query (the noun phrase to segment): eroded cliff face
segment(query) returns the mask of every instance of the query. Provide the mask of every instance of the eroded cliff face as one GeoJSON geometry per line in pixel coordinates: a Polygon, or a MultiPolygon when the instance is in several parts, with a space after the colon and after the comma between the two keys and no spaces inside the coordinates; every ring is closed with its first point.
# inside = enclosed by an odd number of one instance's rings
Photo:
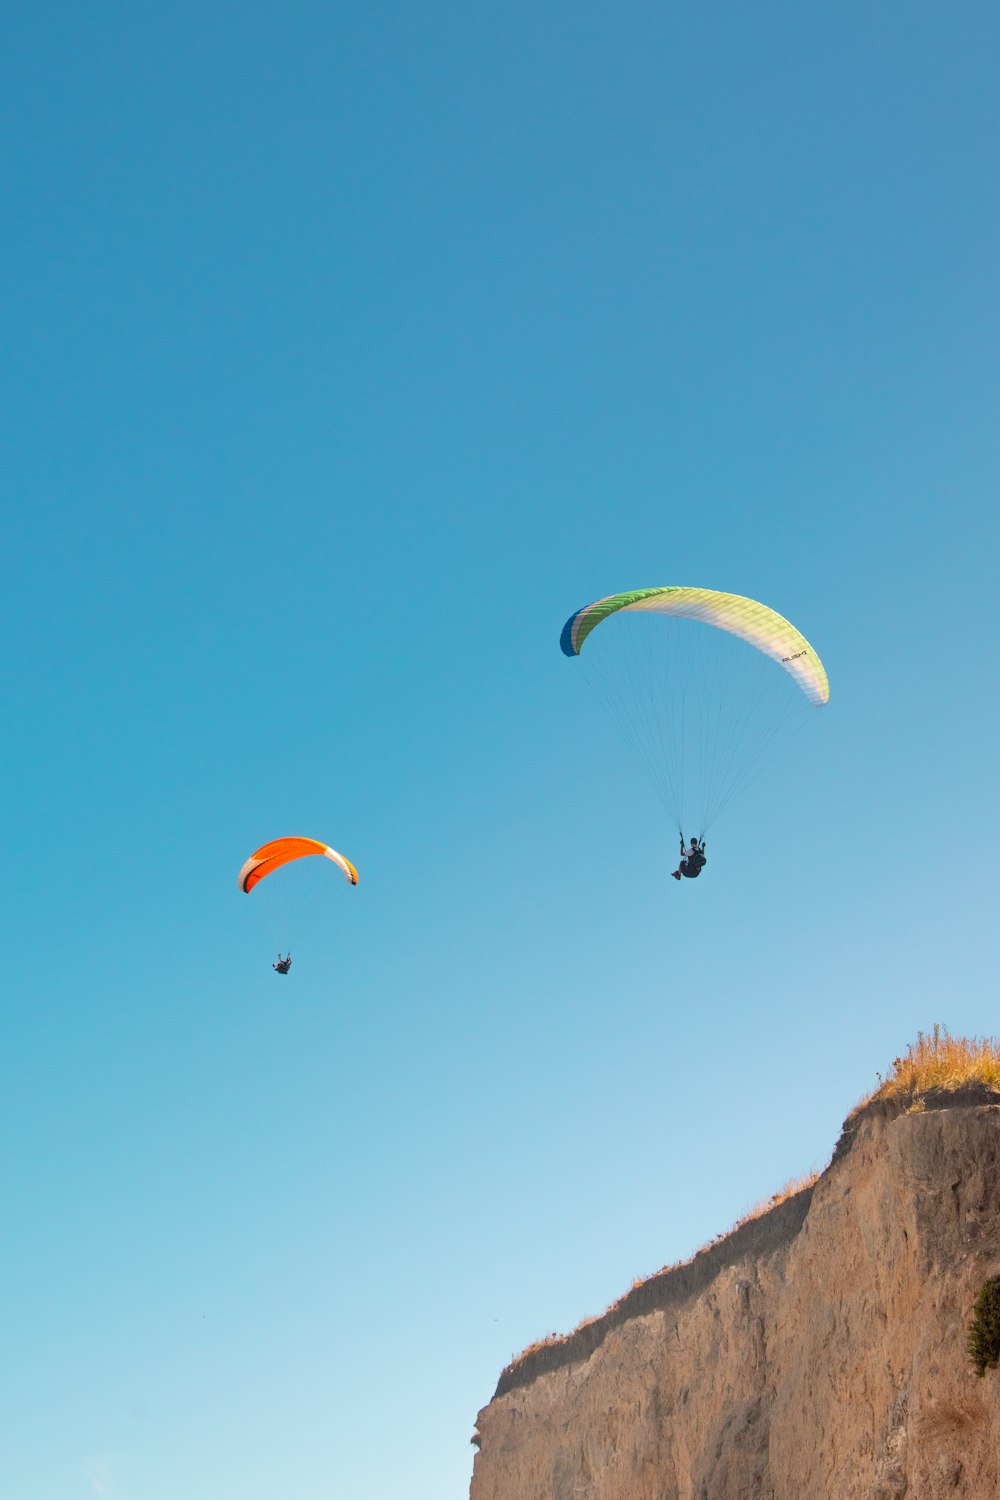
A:
{"type": "Polygon", "coordinates": [[[964,1346],[971,1307],[985,1279],[1000,1273],[1000,1099],[982,1090],[928,1100],[919,1112],[891,1115],[876,1104],[850,1121],[832,1163],[815,1186],[718,1242],[688,1263],[652,1278],[578,1333],[534,1351],[504,1371],[494,1399],[480,1413],[471,1500],[904,1500],[989,1500],[1000,1495],[1000,1370],[977,1379],[964,1346]]]}

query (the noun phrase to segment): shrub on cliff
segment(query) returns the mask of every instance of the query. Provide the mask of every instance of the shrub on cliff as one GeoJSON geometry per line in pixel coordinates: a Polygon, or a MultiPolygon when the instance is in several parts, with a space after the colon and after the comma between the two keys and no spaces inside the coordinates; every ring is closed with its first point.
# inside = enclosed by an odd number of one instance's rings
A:
{"type": "Polygon", "coordinates": [[[967,1340],[968,1352],[979,1376],[984,1376],[986,1368],[996,1368],[1000,1359],[1000,1277],[993,1277],[986,1281],[976,1300],[970,1322],[967,1340]]]}
{"type": "Polygon", "coordinates": [[[877,1074],[879,1087],[863,1103],[876,1099],[907,1101],[917,1099],[935,1090],[951,1091],[972,1084],[981,1084],[1000,1092],[1000,1041],[993,1038],[953,1038],[945,1026],[935,1024],[930,1034],[918,1032],[917,1042],[909,1046],[902,1057],[895,1057],[887,1077],[877,1074]]]}

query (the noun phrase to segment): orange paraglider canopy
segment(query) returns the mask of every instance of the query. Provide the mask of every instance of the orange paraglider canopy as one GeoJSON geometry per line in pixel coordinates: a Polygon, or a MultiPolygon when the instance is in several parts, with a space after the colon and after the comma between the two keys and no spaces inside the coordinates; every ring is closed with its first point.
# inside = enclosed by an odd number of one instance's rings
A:
{"type": "Polygon", "coordinates": [[[262,879],[284,864],[311,855],[320,855],[331,859],[341,870],[352,885],[358,885],[358,872],[350,861],[330,847],[317,840],[304,837],[285,837],[268,842],[253,853],[240,870],[238,879],[241,890],[248,893],[262,879]]]}

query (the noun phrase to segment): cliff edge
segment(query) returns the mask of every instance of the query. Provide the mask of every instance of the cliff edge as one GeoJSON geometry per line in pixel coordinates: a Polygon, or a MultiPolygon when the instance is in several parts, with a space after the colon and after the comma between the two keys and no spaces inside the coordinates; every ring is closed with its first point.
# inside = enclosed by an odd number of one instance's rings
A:
{"type": "Polygon", "coordinates": [[[850,1116],[831,1164],[814,1184],[720,1239],[685,1264],[658,1273],[575,1333],[534,1347],[503,1372],[494,1399],[479,1413],[471,1500],[931,1500],[989,1500],[1000,1495],[1000,1370],[976,1376],[965,1345],[970,1313],[984,1281],[1000,1274],[1000,1092],[974,1085],[903,1101],[875,1099],[850,1116]]]}

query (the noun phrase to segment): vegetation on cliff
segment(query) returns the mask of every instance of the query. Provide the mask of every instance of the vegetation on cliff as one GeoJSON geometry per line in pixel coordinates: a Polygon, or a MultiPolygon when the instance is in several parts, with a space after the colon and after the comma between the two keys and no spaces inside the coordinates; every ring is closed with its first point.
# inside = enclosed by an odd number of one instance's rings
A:
{"type": "Polygon", "coordinates": [[[886,1077],[877,1073],[878,1087],[857,1106],[855,1112],[876,1101],[885,1101],[912,1108],[929,1095],[952,1092],[978,1085],[1000,1092],[1000,1040],[993,1038],[957,1038],[950,1035],[946,1027],[935,1023],[929,1035],[918,1031],[916,1043],[910,1045],[903,1056],[895,1058],[886,1077]]]}
{"type": "Polygon", "coordinates": [[[967,1337],[968,1351],[978,1375],[982,1378],[987,1368],[996,1369],[1000,1360],[1000,1277],[992,1277],[984,1284],[975,1303],[967,1337]]]}

